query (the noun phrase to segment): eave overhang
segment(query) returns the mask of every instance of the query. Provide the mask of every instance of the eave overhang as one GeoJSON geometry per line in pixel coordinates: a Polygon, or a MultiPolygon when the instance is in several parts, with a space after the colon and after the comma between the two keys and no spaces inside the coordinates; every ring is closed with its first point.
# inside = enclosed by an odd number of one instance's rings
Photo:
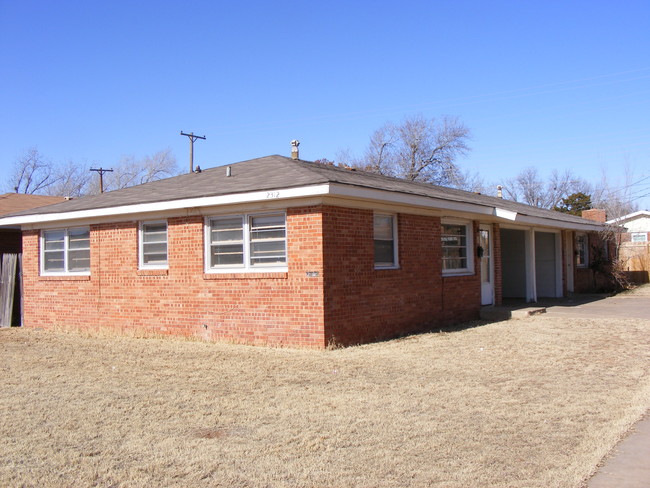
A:
{"type": "Polygon", "coordinates": [[[465,202],[401,192],[336,183],[326,183],[307,186],[184,199],[80,210],[65,212],[33,214],[0,218],[0,227],[20,225],[24,228],[37,228],[41,225],[50,225],[60,222],[62,226],[71,221],[87,221],[100,220],[105,222],[112,217],[119,221],[147,214],[159,214],[165,212],[175,212],[185,209],[197,209],[242,204],[320,197],[326,197],[330,200],[338,198],[397,205],[417,208],[440,212],[449,211],[457,215],[462,214],[469,218],[529,226],[538,226],[587,231],[600,231],[604,227],[598,223],[577,223],[558,219],[533,216],[482,203],[465,202]]]}

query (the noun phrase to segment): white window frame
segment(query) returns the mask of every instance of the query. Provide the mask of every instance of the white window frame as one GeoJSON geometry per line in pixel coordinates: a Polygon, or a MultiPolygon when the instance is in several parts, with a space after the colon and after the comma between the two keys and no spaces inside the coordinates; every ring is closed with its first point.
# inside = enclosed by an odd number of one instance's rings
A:
{"type": "Polygon", "coordinates": [[[576,267],[581,268],[587,268],[589,264],[589,242],[587,233],[580,232],[576,232],[575,237],[575,259],[576,267]],[[580,254],[580,244],[579,237],[583,238],[584,247],[583,251],[584,257],[584,262],[582,263],[579,262],[580,254]]]}
{"type": "Polygon", "coordinates": [[[377,213],[379,212],[373,214],[373,251],[374,269],[399,269],[398,255],[399,257],[398,248],[398,219],[397,214],[383,213],[377,213]],[[377,262],[374,253],[374,244],[377,239],[375,237],[375,218],[378,217],[391,218],[391,225],[393,248],[393,257],[392,262],[377,262]]]}
{"type": "MultiPolygon", "coordinates": [[[[79,226],[75,227],[50,229],[43,229],[40,233],[40,274],[44,276],[90,276],[90,230],[89,226],[79,226]],[[88,236],[89,266],[88,270],[78,271],[70,271],[69,268],[70,259],[69,255],[72,250],[69,245],[70,239],[70,231],[79,230],[83,229],[88,231],[88,236]],[[56,232],[58,231],[63,231],[64,235],[63,240],[64,246],[62,250],[64,259],[64,271],[53,271],[45,269],[45,235],[49,232],[56,232]]],[[[74,250],[84,250],[87,248],[80,248],[74,250]]]]}
{"type": "Polygon", "coordinates": [[[267,273],[288,272],[288,232],[286,211],[274,211],[272,212],[257,212],[234,214],[213,215],[205,218],[204,225],[204,269],[206,273],[267,273]],[[284,228],[285,232],[284,243],[284,263],[260,265],[251,264],[251,223],[253,218],[269,216],[275,215],[281,215],[284,220],[284,228]],[[221,265],[211,266],[211,249],[212,245],[211,236],[211,222],[214,220],[240,218],[242,219],[242,229],[243,263],[239,264],[221,265]]]}
{"type": "Polygon", "coordinates": [[[138,245],[139,249],[138,251],[139,257],[139,269],[168,269],[169,264],[169,237],[168,230],[169,228],[167,220],[155,220],[151,221],[139,221],[138,241],[138,245]],[[148,225],[155,225],[157,224],[165,224],[165,240],[166,250],[165,252],[166,256],[165,263],[159,263],[153,264],[145,263],[144,256],[144,227],[148,225]]]}
{"type": "Polygon", "coordinates": [[[632,232],[630,236],[630,242],[635,243],[647,243],[648,241],[648,236],[647,232],[632,232]]]}
{"type": "Polygon", "coordinates": [[[441,221],[441,236],[440,240],[441,252],[441,267],[443,275],[471,275],[475,274],[474,263],[474,241],[473,222],[461,220],[450,220],[446,219],[441,221]],[[462,226],[465,228],[466,248],[466,267],[462,268],[444,269],[444,261],[443,227],[446,225],[462,226]]]}

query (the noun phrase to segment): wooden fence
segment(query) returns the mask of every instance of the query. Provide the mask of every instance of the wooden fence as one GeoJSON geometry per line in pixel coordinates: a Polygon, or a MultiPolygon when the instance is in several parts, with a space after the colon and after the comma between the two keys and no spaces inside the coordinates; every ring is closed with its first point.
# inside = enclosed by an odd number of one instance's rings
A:
{"type": "Polygon", "coordinates": [[[9,327],[13,325],[21,325],[20,311],[22,303],[21,302],[21,280],[22,258],[21,254],[12,254],[8,253],[1,255],[0,266],[0,327],[9,327]]]}
{"type": "Polygon", "coordinates": [[[619,253],[624,269],[628,274],[631,280],[638,283],[647,283],[650,275],[650,243],[645,243],[626,242],[621,245],[619,253]]]}

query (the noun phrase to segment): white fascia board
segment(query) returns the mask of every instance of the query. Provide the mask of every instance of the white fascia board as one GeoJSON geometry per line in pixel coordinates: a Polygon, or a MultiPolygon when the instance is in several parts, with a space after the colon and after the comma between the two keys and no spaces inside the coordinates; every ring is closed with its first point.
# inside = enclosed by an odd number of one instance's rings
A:
{"type": "Polygon", "coordinates": [[[359,187],[349,185],[335,184],[330,185],[330,195],[367,200],[371,200],[444,210],[451,210],[476,214],[489,215],[493,214],[493,207],[468,203],[451,201],[424,196],[410,194],[393,191],[359,187]]]}
{"type": "Polygon", "coordinates": [[[510,211],[502,208],[495,207],[494,210],[494,215],[499,218],[501,218],[507,220],[514,221],[516,220],[518,215],[517,212],[510,211]]]}
{"type": "Polygon", "coordinates": [[[157,202],[66,212],[62,213],[36,214],[23,216],[7,217],[0,220],[0,226],[11,225],[21,225],[84,219],[93,219],[108,216],[120,216],[150,213],[188,208],[207,207],[245,203],[326,195],[329,191],[329,184],[267,191],[250,192],[245,193],[157,202]]]}
{"type": "Polygon", "coordinates": [[[569,230],[592,231],[600,231],[604,230],[604,226],[602,224],[592,223],[594,224],[586,223],[585,224],[579,223],[567,222],[559,220],[549,219],[539,217],[527,216],[519,214],[515,222],[530,225],[537,225],[545,227],[550,227],[569,230]]]}
{"type": "Polygon", "coordinates": [[[563,229],[598,231],[602,230],[602,226],[598,224],[584,224],[567,222],[559,220],[528,216],[522,214],[497,207],[438,199],[436,198],[390,191],[351,186],[352,185],[331,184],[330,195],[361,199],[395,203],[414,206],[472,214],[479,216],[497,217],[497,221],[515,222],[527,225],[535,225],[563,229]]]}

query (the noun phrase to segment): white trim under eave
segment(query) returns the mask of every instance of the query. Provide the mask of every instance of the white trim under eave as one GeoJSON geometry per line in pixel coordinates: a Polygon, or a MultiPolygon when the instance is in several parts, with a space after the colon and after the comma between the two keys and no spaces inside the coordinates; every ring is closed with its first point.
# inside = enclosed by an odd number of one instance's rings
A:
{"type": "Polygon", "coordinates": [[[410,194],[387,190],[375,189],[338,184],[330,184],[330,195],[367,200],[371,200],[395,203],[413,206],[444,210],[451,210],[473,214],[488,215],[493,215],[493,207],[489,206],[440,199],[432,197],[410,194]]]}
{"type": "Polygon", "coordinates": [[[591,231],[602,231],[602,225],[598,224],[565,222],[565,221],[546,218],[529,216],[497,207],[485,205],[444,200],[431,197],[374,189],[337,184],[331,184],[330,195],[351,198],[389,202],[405,205],[422,207],[440,210],[447,210],[469,214],[465,218],[477,220],[477,216],[487,216],[496,217],[495,222],[514,222],[524,225],[539,225],[552,228],[591,231]]]}
{"type": "Polygon", "coordinates": [[[536,225],[560,229],[584,231],[596,231],[596,232],[604,230],[603,224],[597,224],[565,222],[560,220],[549,219],[518,214],[515,222],[527,225],[536,225]]]}
{"type": "Polygon", "coordinates": [[[205,207],[275,200],[324,195],[329,193],[329,184],[268,191],[263,191],[207,197],[185,199],[112,207],[47,214],[37,214],[22,216],[8,217],[0,220],[0,226],[18,224],[22,225],[29,224],[84,219],[111,216],[122,216],[127,215],[149,213],[198,207],[205,207]]]}

